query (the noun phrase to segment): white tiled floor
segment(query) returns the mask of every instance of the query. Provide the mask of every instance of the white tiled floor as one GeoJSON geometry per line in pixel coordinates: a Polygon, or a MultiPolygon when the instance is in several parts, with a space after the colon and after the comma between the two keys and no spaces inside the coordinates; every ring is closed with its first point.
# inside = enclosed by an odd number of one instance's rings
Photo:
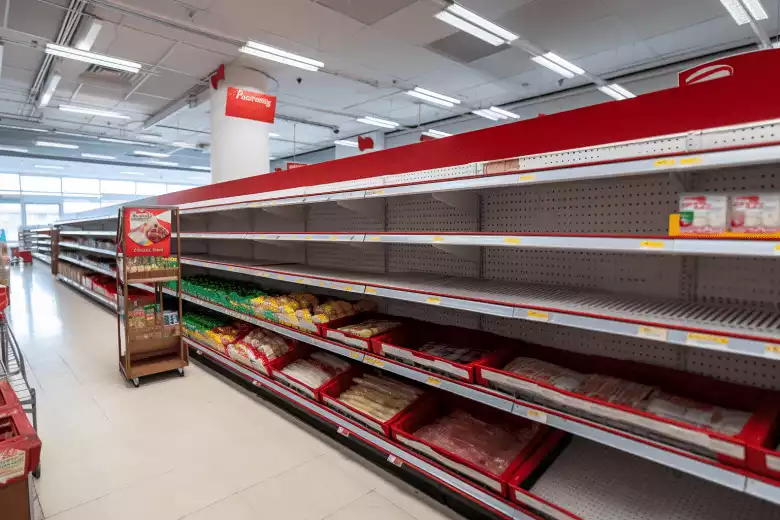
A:
{"type": "Polygon", "coordinates": [[[178,520],[245,520],[267,518],[298,520],[331,519],[420,520],[459,518],[453,513],[280,410],[196,365],[190,365],[184,378],[173,376],[148,381],[137,390],[124,380],[117,367],[116,317],[50,276],[48,266],[36,261],[34,268],[12,268],[10,323],[27,359],[30,378],[39,395],[39,434],[43,441],[42,476],[36,485],[44,517],[59,520],[178,520]]]}

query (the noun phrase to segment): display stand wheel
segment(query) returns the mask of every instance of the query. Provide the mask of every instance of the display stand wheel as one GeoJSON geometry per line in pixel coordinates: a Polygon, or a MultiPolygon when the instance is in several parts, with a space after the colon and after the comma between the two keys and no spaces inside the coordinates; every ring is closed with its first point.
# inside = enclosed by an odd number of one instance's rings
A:
{"type": "Polygon", "coordinates": [[[178,371],[179,374],[182,378],[185,375],[184,368],[179,368],[178,371]]]}
{"type": "Polygon", "coordinates": [[[37,479],[39,479],[41,475],[41,468],[40,463],[32,473],[33,477],[37,479]]]}
{"type": "Polygon", "coordinates": [[[137,388],[140,387],[140,380],[137,376],[136,378],[133,378],[132,381],[133,385],[137,388]]]}

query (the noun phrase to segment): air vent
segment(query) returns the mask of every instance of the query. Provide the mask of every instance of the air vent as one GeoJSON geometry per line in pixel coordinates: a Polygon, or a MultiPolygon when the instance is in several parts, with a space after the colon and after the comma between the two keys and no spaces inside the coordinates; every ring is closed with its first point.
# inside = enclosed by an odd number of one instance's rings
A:
{"type": "Polygon", "coordinates": [[[107,68],[99,65],[90,65],[85,72],[79,76],[80,81],[86,84],[107,84],[114,88],[131,88],[133,78],[139,78],[139,75],[107,68]]]}

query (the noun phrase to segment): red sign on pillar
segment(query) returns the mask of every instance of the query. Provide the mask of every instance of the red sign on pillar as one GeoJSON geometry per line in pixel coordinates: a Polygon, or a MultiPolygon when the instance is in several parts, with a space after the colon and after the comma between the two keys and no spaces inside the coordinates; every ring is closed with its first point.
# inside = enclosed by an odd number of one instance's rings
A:
{"type": "Polygon", "coordinates": [[[261,93],[233,87],[228,87],[227,91],[226,116],[236,117],[269,123],[273,123],[275,117],[276,97],[261,93]]]}

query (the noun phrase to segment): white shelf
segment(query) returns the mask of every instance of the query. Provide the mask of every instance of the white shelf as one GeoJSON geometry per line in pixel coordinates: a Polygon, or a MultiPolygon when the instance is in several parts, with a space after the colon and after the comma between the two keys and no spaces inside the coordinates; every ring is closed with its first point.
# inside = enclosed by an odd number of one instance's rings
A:
{"type": "Polygon", "coordinates": [[[39,253],[38,254],[37,252],[32,254],[33,257],[38,259],[48,264],[51,264],[52,260],[50,256],[39,253]]]}
{"type": "Polygon", "coordinates": [[[506,501],[486,492],[480,487],[457,477],[415,454],[399,446],[386,437],[380,436],[365,429],[352,422],[323,405],[301,396],[285,386],[259,374],[192,340],[184,338],[184,342],[198,354],[208,357],[257,386],[269,390],[300,408],[330,422],[337,427],[342,435],[352,435],[389,455],[394,456],[405,464],[410,465],[426,476],[441,482],[474,501],[496,512],[511,518],[521,520],[535,520],[534,516],[527,513],[506,501]]]}
{"type": "Polygon", "coordinates": [[[60,233],[61,236],[91,236],[111,238],[116,238],[116,231],[95,231],[73,230],[61,230],[60,233]]]}
{"type": "Polygon", "coordinates": [[[109,299],[102,295],[98,294],[75,282],[61,275],[57,275],[57,279],[72,287],[89,296],[95,300],[101,303],[116,312],[117,307],[116,302],[109,299]]]}
{"type": "Polygon", "coordinates": [[[215,233],[181,233],[181,239],[244,240],[275,242],[339,242],[379,244],[398,244],[501,247],[521,249],[551,249],[596,251],[629,253],[710,255],[760,257],[780,257],[780,238],[757,240],[690,239],[650,236],[625,237],[613,236],[502,234],[410,233],[374,233],[366,234],[344,233],[270,233],[219,232],[215,233]]]}
{"type": "Polygon", "coordinates": [[[59,259],[87,268],[93,271],[113,277],[116,277],[116,273],[111,270],[102,268],[96,265],[86,262],[77,259],[66,255],[60,254],[59,259]]]}
{"type": "Polygon", "coordinates": [[[68,242],[59,242],[59,246],[69,248],[82,250],[96,253],[111,256],[117,256],[117,252],[105,249],[85,246],[76,243],[68,242]]]}
{"type": "MultiPolygon", "coordinates": [[[[350,359],[364,363],[435,388],[455,394],[547,425],[654,462],[742,492],[747,492],[748,480],[745,475],[718,464],[714,461],[635,435],[533,403],[522,401],[480,386],[450,380],[439,375],[345,346],[330,340],[240,313],[182,292],[182,299],[206,308],[278,333],[282,335],[323,349],[350,359]]],[[[764,489],[757,489],[753,492],[761,498],[780,504],[780,488],[766,484],[764,489]]],[[[165,294],[174,295],[174,291],[164,289],[165,294]]]]}
{"type": "Polygon", "coordinates": [[[622,296],[564,287],[439,276],[415,273],[393,274],[388,275],[352,272],[294,264],[288,265],[263,265],[243,263],[239,260],[211,257],[182,257],[182,264],[245,274],[309,286],[333,289],[351,293],[371,295],[484,314],[553,324],[704,349],[728,352],[769,359],[779,359],[774,346],[780,344],[780,314],[766,311],[711,307],[680,301],[622,296]]]}

